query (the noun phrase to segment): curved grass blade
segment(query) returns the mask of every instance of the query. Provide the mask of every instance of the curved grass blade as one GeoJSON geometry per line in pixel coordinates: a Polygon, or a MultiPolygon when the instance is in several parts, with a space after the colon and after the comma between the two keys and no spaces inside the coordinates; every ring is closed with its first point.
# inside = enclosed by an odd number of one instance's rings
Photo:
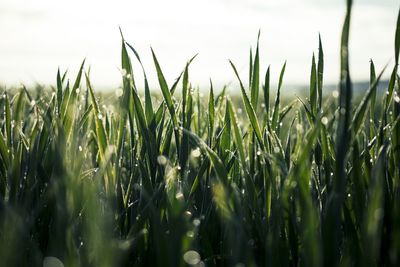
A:
{"type": "Polygon", "coordinates": [[[233,61],[229,61],[235,73],[235,74],[239,81],[242,94],[242,97],[248,117],[258,140],[260,146],[264,151],[264,144],[259,124],[253,107],[245,91],[243,84],[237,71],[236,68],[232,62],[233,61]]]}

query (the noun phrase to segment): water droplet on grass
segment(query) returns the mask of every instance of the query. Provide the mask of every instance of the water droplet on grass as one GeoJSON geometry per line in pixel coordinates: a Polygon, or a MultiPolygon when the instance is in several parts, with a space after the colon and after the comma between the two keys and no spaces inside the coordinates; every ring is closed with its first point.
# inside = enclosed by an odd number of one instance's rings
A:
{"type": "Polygon", "coordinates": [[[184,196],[182,192],[178,192],[175,196],[177,200],[183,200],[184,196]]]}
{"type": "Polygon", "coordinates": [[[199,263],[201,259],[200,256],[200,254],[196,251],[192,250],[188,250],[183,256],[184,261],[188,264],[191,265],[195,265],[199,263]]]}
{"type": "Polygon", "coordinates": [[[43,263],[43,267],[64,267],[64,265],[58,258],[50,256],[48,256],[44,258],[43,263]]]}
{"type": "Polygon", "coordinates": [[[196,218],[196,219],[193,220],[193,224],[196,228],[197,227],[200,225],[201,221],[200,220],[196,218]]]}
{"type": "Polygon", "coordinates": [[[157,158],[157,160],[158,164],[162,165],[166,165],[168,160],[167,159],[164,155],[159,155],[157,158]]]}
{"type": "Polygon", "coordinates": [[[201,154],[200,150],[201,149],[197,148],[193,150],[192,149],[191,156],[194,157],[195,157],[195,158],[200,156],[201,154]]]}
{"type": "Polygon", "coordinates": [[[194,236],[194,232],[192,231],[188,231],[186,234],[187,237],[193,238],[194,236]]]}

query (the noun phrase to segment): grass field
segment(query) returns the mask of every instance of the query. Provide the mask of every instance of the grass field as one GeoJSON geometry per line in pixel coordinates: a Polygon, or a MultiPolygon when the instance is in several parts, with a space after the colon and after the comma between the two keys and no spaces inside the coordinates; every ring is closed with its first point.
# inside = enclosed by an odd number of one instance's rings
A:
{"type": "Polygon", "coordinates": [[[232,95],[226,90],[210,86],[207,96],[201,97],[198,89],[192,87],[189,76],[190,59],[176,81],[168,85],[154,51],[153,58],[161,92],[151,91],[143,68],[144,81],[134,78],[142,76],[132,73],[132,64],[141,64],[140,57],[129,43],[122,38],[121,61],[122,87],[111,93],[96,94],[90,83],[90,71],[83,62],[76,78],[70,81],[67,73],[58,72],[56,86],[50,90],[22,88],[3,92],[0,103],[0,266],[299,266],[400,266],[400,79],[398,72],[400,41],[400,12],[394,37],[394,67],[376,71],[372,60],[370,64],[370,84],[361,100],[354,100],[350,76],[348,46],[352,1],[348,1],[341,42],[341,75],[336,97],[324,92],[324,61],[322,40],[311,64],[309,95],[289,100],[279,92],[284,85],[285,64],[282,68],[278,88],[270,88],[270,71],[260,74],[259,47],[249,56],[249,77],[239,77],[235,65],[230,62],[240,84],[239,95],[232,95]],[[383,72],[390,73],[389,83],[383,95],[376,93],[383,72]],[[145,91],[139,94],[137,86],[143,82],[145,91]]]}

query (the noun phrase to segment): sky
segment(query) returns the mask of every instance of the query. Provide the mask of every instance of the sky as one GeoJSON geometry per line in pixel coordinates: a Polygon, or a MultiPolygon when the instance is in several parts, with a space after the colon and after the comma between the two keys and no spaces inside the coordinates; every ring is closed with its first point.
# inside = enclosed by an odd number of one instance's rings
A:
{"type": "MultiPolygon", "coordinates": [[[[312,53],[318,53],[318,34],[321,34],[325,57],[325,82],[335,84],[339,77],[339,52],[340,34],[345,12],[345,0],[145,0],[115,0],[111,1],[93,0],[0,0],[0,83],[8,86],[24,84],[31,85],[37,83],[55,85],[57,68],[69,71],[69,78],[73,80],[82,60],[86,58],[86,69],[90,68],[92,83],[96,89],[117,88],[121,82],[120,56],[121,42],[119,27],[121,27],[125,38],[140,54],[152,87],[158,88],[150,47],[154,49],[169,84],[173,82],[193,55],[198,54],[190,69],[190,79],[193,86],[208,87],[210,77],[217,87],[226,84],[235,84],[236,80],[228,61],[232,60],[237,67],[243,80],[248,81],[249,50],[256,45],[258,31],[261,30],[260,45],[260,62],[262,74],[270,64],[272,83],[276,83],[283,63],[288,61],[284,80],[286,84],[306,85],[309,81],[312,53]]],[[[374,60],[378,72],[385,64],[394,62],[394,37],[396,21],[400,4],[398,0],[354,0],[350,42],[350,64],[352,79],[357,82],[368,79],[370,58],[374,60]]],[[[133,60],[138,84],[142,78],[138,63],[133,60]]]]}

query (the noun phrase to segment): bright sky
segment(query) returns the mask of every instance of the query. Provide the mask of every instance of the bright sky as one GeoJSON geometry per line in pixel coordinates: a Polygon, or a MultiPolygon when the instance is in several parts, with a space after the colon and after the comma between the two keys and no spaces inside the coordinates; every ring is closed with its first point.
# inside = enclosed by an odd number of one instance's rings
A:
{"type": "MultiPolygon", "coordinates": [[[[247,81],[249,49],[256,44],[257,32],[261,28],[261,68],[263,73],[270,63],[272,70],[272,83],[277,81],[282,64],[287,60],[285,84],[308,84],[312,52],[318,53],[318,32],[322,37],[325,55],[326,83],[336,83],[339,76],[339,40],[345,8],[345,0],[145,0],[115,0],[111,1],[91,0],[71,0],[67,1],[49,0],[0,0],[0,83],[10,85],[42,83],[55,84],[57,68],[70,69],[70,79],[75,74],[84,57],[91,66],[91,76],[94,87],[115,89],[120,83],[120,50],[121,42],[118,26],[122,27],[126,40],[134,46],[141,56],[152,85],[158,87],[150,50],[151,45],[156,53],[169,85],[183,68],[187,60],[195,54],[199,53],[191,68],[191,82],[195,85],[208,86],[209,77],[219,86],[235,80],[228,58],[236,64],[244,81],[247,81]]],[[[399,5],[399,0],[355,0],[351,32],[351,68],[353,80],[368,79],[369,59],[373,58],[379,70],[394,57],[394,34],[399,5]]],[[[136,76],[142,75],[137,67],[136,76]]]]}

